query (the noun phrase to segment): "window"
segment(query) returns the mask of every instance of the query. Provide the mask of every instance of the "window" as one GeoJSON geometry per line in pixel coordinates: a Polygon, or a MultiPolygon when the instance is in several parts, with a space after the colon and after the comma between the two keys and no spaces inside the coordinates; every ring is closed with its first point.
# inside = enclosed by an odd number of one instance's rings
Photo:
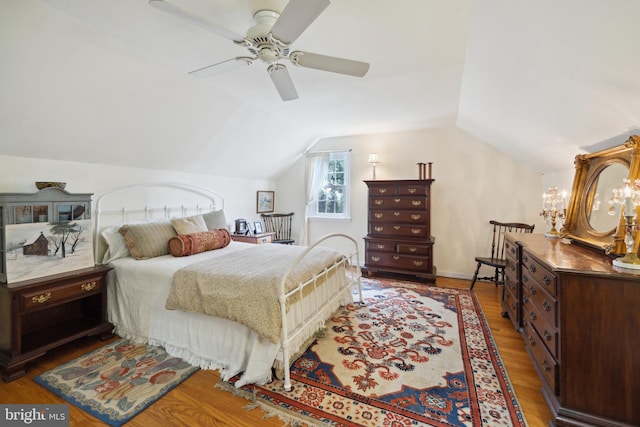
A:
{"type": "Polygon", "coordinates": [[[337,152],[335,153],[330,153],[326,167],[326,175],[322,183],[321,187],[316,194],[314,200],[314,211],[313,216],[324,218],[349,218],[350,213],[349,204],[349,181],[350,159],[350,152],[337,152]]]}

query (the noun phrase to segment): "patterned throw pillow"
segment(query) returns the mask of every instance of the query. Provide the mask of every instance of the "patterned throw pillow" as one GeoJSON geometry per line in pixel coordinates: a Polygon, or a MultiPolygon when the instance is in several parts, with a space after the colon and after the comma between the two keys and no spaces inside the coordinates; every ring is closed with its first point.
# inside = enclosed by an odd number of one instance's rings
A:
{"type": "Polygon", "coordinates": [[[170,239],[168,243],[168,249],[171,254],[176,257],[187,256],[207,251],[223,248],[230,244],[231,239],[229,232],[225,229],[219,229],[210,231],[194,233],[185,235],[179,235],[170,239]]]}

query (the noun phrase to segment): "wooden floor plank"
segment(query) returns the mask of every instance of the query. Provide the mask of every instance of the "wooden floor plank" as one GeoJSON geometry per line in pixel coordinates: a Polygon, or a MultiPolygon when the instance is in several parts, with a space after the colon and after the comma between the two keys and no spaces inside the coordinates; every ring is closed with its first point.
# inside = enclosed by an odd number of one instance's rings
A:
{"type": "MultiPolygon", "coordinates": [[[[214,387],[220,378],[217,372],[200,370],[128,423],[126,427],[172,426],[208,426],[223,427],[284,426],[283,422],[275,417],[264,420],[265,413],[259,409],[247,410],[248,401],[214,387]]],[[[498,288],[491,284],[479,282],[474,289],[491,330],[514,389],[530,427],[542,427],[547,425],[551,416],[541,392],[541,383],[525,350],[523,339],[513,327],[510,320],[501,316],[498,288]]],[[[27,365],[27,373],[24,377],[10,383],[0,382],[0,403],[65,403],[65,401],[34,382],[33,378],[41,373],[67,362],[105,344],[96,338],[88,337],[51,351],[43,357],[27,365]]],[[[106,425],[70,404],[71,426],[101,426],[106,425]]],[[[468,288],[469,281],[437,277],[436,286],[456,288],[468,288]]]]}

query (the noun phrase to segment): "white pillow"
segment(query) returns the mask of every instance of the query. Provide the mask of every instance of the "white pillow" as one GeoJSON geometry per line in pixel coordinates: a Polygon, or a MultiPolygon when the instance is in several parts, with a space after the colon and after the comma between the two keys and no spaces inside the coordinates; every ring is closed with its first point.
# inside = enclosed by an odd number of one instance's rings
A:
{"type": "Polygon", "coordinates": [[[196,233],[201,232],[208,231],[207,225],[201,214],[195,216],[188,217],[182,218],[177,218],[171,219],[171,223],[175,229],[178,235],[183,235],[196,233]]]}
{"type": "Polygon", "coordinates": [[[101,235],[107,245],[107,249],[103,257],[102,262],[103,264],[107,264],[111,261],[124,257],[130,256],[129,250],[127,246],[124,238],[119,231],[120,225],[106,227],[101,233],[101,235]]]}

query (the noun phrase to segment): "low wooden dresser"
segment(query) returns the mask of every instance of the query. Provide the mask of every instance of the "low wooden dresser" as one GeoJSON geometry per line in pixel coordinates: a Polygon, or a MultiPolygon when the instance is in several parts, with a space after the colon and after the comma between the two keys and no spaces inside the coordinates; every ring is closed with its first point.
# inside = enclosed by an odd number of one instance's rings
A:
{"type": "Polygon", "coordinates": [[[104,338],[110,337],[113,327],[107,320],[107,294],[106,275],[111,268],[103,266],[92,267],[20,282],[0,284],[0,370],[5,381],[11,381],[25,375],[25,364],[43,355],[49,350],[87,335],[98,335],[104,338]]]}
{"type": "Polygon", "coordinates": [[[613,267],[610,258],[593,249],[534,234],[508,234],[507,239],[513,251],[507,258],[507,281],[503,293],[503,309],[512,319],[524,338],[526,348],[543,383],[543,393],[554,417],[549,425],[582,427],[589,426],[639,426],[640,420],[640,272],[633,270],[623,270],[613,267]]]}
{"type": "Polygon", "coordinates": [[[433,250],[434,240],[431,234],[430,220],[431,184],[436,180],[430,179],[420,180],[374,180],[365,182],[368,187],[368,233],[365,239],[365,264],[362,271],[369,274],[383,272],[416,276],[428,282],[436,282],[436,268],[433,263],[433,250]]]}

